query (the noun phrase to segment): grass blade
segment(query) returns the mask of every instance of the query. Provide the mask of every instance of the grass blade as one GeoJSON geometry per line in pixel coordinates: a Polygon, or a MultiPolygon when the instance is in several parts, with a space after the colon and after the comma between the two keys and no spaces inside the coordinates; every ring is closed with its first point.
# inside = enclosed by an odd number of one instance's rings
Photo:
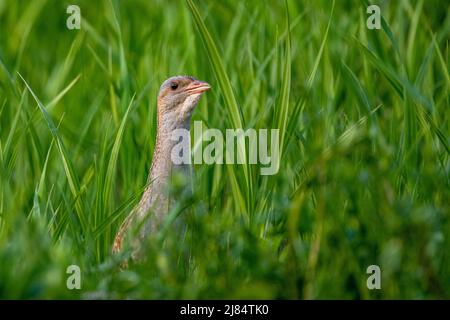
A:
{"type": "Polygon", "coordinates": [[[43,115],[46,123],[49,128],[57,146],[64,169],[66,176],[73,198],[76,199],[75,206],[80,225],[84,234],[87,230],[87,224],[86,220],[82,206],[82,202],[79,198],[80,191],[80,187],[78,177],[76,173],[73,168],[73,164],[68,156],[68,153],[66,148],[53,121],[50,116],[47,112],[45,107],[38,98],[34,92],[26,81],[19,72],[20,77],[32,95],[43,115]]]}

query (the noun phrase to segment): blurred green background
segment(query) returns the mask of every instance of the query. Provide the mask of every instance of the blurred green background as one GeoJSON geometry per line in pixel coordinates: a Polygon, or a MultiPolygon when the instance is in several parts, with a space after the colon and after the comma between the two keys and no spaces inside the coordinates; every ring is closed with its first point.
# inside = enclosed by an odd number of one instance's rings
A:
{"type": "Polygon", "coordinates": [[[450,10],[447,1],[377,1],[384,19],[381,31],[366,28],[367,1],[268,1],[114,1],[0,0],[0,298],[25,298],[152,298],[394,299],[450,298],[450,267],[449,56],[450,10]],[[261,177],[258,165],[196,165],[193,196],[180,196],[177,220],[187,227],[181,233],[173,222],[147,242],[145,261],[130,264],[124,271],[118,266],[127,255],[112,257],[110,251],[116,229],[139,199],[145,185],[155,140],[156,95],[162,80],[177,74],[191,74],[212,84],[212,88],[202,99],[192,118],[211,128],[279,128],[283,140],[279,174],[261,177]],[[74,3],[81,8],[81,30],[66,29],[66,7],[74,3]],[[81,290],[66,289],[66,268],[73,263],[81,267],[81,290]],[[380,265],[382,277],[381,290],[367,290],[367,266],[380,265]]]}

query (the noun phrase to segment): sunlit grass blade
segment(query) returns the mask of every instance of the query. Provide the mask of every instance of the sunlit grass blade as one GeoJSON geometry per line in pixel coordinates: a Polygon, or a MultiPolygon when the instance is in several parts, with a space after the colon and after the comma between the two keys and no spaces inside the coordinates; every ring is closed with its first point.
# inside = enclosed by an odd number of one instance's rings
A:
{"type": "Polygon", "coordinates": [[[217,48],[214,42],[195,5],[192,0],[187,0],[187,2],[199,31],[199,33],[205,46],[210,62],[214,70],[216,77],[225,100],[228,111],[228,115],[234,128],[244,128],[241,112],[236,101],[230,81],[225,70],[225,68],[217,48]]]}
{"type": "Polygon", "coordinates": [[[64,96],[76,83],[79,79],[81,75],[80,73],[76,78],[75,78],[54,98],[47,104],[46,103],[47,110],[51,110],[64,96]]]}
{"type": "MultiPolygon", "coordinates": [[[[110,206],[109,204],[111,201],[111,191],[113,184],[114,179],[116,172],[117,161],[124,131],[128,118],[131,109],[134,101],[135,94],[131,99],[127,109],[122,119],[115,138],[108,164],[106,171],[103,194],[104,208],[105,210],[109,210],[110,206]]],[[[105,246],[108,246],[111,235],[110,228],[105,234],[106,242],[105,246]]]]}
{"type": "Polygon", "coordinates": [[[48,151],[45,160],[41,175],[38,186],[37,187],[37,192],[35,193],[41,197],[45,196],[44,195],[44,188],[45,180],[47,172],[48,165],[51,153],[52,148],[54,144],[54,140],[53,139],[48,149],[48,151]]]}
{"type": "MultiPolygon", "coordinates": [[[[279,115],[277,125],[277,127],[280,131],[280,145],[284,147],[284,141],[287,128],[287,124],[288,118],[290,101],[289,100],[290,96],[291,78],[291,39],[290,28],[289,11],[287,1],[285,1],[286,13],[287,30],[287,34],[285,46],[285,54],[283,70],[283,78],[281,86],[281,95],[278,109],[276,114],[279,115]]],[[[283,151],[282,149],[281,152],[280,157],[282,157],[283,151]]]]}
{"type": "Polygon", "coordinates": [[[111,190],[112,182],[114,178],[117,161],[121,144],[124,131],[128,118],[128,116],[133,105],[135,95],[134,94],[122,119],[115,138],[107,168],[105,179],[105,188],[104,193],[105,201],[109,204],[109,198],[111,190]]]}
{"type": "MultiPolygon", "coordinates": [[[[197,26],[208,56],[210,62],[212,66],[224,98],[227,110],[227,114],[230,119],[232,127],[237,129],[244,128],[244,125],[241,111],[237,103],[229,78],[226,73],[225,68],[216,46],[195,5],[192,0],[187,0],[187,3],[197,26]]],[[[250,175],[250,169],[248,165],[243,165],[243,171],[246,184],[246,193],[247,209],[253,200],[253,184],[250,175]]],[[[244,146],[238,148],[237,153],[241,155],[245,158],[247,154],[244,146]]],[[[235,195],[242,192],[238,185],[232,183],[232,187],[235,195]]],[[[235,175],[234,170],[227,170],[231,175],[235,175]]],[[[237,179],[235,177],[231,179],[237,179]]]]}

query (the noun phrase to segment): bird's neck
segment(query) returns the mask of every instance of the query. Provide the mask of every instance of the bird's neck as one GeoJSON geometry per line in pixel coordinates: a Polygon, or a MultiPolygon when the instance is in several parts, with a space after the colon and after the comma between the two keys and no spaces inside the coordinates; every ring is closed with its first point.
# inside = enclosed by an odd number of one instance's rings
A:
{"type": "MultiPolygon", "coordinates": [[[[174,165],[171,157],[172,149],[179,142],[171,138],[175,129],[184,129],[189,131],[190,127],[190,116],[184,121],[179,121],[175,112],[172,113],[158,114],[157,127],[157,137],[152,159],[152,163],[148,178],[149,184],[143,195],[139,206],[140,216],[144,217],[149,211],[153,211],[153,215],[148,224],[146,224],[144,232],[146,234],[156,229],[162,221],[164,217],[169,211],[169,183],[171,176],[174,171],[179,171],[185,173],[189,170],[186,165],[174,165]]],[[[190,143],[189,140],[184,143],[190,143]]]]}
{"type": "MultiPolygon", "coordinates": [[[[156,142],[152,160],[152,166],[149,175],[150,181],[165,180],[171,173],[174,168],[179,169],[183,169],[186,165],[174,165],[172,159],[172,151],[175,145],[179,143],[174,137],[174,131],[178,129],[190,130],[190,117],[183,121],[179,121],[175,112],[171,113],[167,113],[162,115],[158,115],[157,132],[156,142]]],[[[187,141],[183,141],[190,145],[189,136],[187,136],[187,141]]]]}

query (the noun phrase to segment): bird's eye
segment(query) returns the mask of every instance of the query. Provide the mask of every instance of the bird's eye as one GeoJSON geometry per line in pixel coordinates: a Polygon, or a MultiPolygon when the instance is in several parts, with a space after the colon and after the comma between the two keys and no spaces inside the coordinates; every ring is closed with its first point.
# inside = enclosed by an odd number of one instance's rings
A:
{"type": "Polygon", "coordinates": [[[178,84],[174,82],[173,81],[170,85],[170,86],[172,90],[176,90],[178,88],[178,84]]]}

